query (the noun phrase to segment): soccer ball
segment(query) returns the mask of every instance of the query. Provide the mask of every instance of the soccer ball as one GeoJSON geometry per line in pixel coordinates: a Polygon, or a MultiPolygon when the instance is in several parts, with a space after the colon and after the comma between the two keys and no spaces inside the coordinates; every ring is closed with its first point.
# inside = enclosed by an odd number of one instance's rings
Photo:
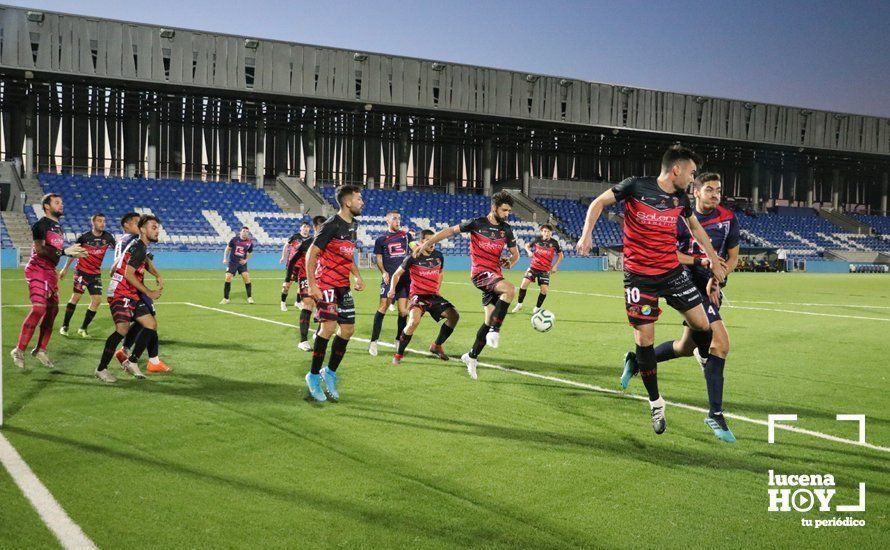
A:
{"type": "Polygon", "coordinates": [[[543,309],[532,315],[531,322],[533,329],[539,332],[549,332],[552,328],[555,321],[555,317],[553,313],[543,309]]]}

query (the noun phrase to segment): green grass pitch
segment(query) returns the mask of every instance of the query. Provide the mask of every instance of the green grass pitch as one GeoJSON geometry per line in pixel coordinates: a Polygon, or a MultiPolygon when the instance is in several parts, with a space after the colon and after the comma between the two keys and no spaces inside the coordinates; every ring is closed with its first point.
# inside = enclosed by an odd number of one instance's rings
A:
{"type": "MultiPolygon", "coordinates": [[[[341,369],[341,403],[308,404],[303,380],[311,354],[296,350],[298,312],[279,310],[280,272],[253,272],[255,305],[245,304],[243,284],[234,282],[231,305],[221,306],[222,274],[215,271],[167,271],[167,293],[157,307],[162,357],[177,369],[173,374],[137,382],[122,375],[116,386],[104,386],[92,376],[112,321],[104,306],[91,327],[92,340],[54,336],[49,348],[58,368],[49,372],[29,357],[29,372],[16,371],[7,358],[25,314],[26,290],[21,270],[2,271],[4,425],[2,431],[76,523],[99,547],[530,547],[772,547],[877,548],[890,546],[890,453],[782,430],[770,446],[766,426],[730,419],[738,444],[722,444],[703,423],[703,413],[668,406],[668,433],[657,437],[651,429],[646,402],[569,383],[617,389],[622,356],[633,342],[623,309],[620,273],[557,273],[545,307],[556,314],[555,329],[545,335],[532,331],[528,318],[538,290],[531,287],[524,312],[506,318],[499,350],[485,349],[480,361],[550,378],[480,367],[478,381],[470,380],[462,364],[410,353],[399,367],[390,365],[392,348],[382,346],[380,357],[369,357],[365,341],[352,341],[341,369]],[[768,513],[767,474],[770,469],[783,473],[835,475],[838,504],[855,504],[858,482],[867,483],[866,513],[768,513]],[[821,519],[849,515],[866,521],[865,528],[802,528],[801,518],[821,519]]],[[[890,344],[890,279],[882,275],[734,274],[726,291],[733,307],[723,309],[733,345],[726,367],[726,411],[762,421],[771,413],[798,414],[798,427],[856,441],[857,424],[835,421],[835,414],[866,414],[868,443],[890,448],[887,360],[890,344]]],[[[43,548],[57,543],[4,470],[0,469],[0,547],[43,548]]],[[[443,293],[461,310],[461,323],[445,347],[454,358],[467,350],[481,319],[480,296],[463,272],[447,272],[443,293]]],[[[667,400],[706,408],[706,391],[699,367],[690,357],[659,366],[661,390],[667,400]]],[[[357,294],[357,338],[368,338],[380,279],[369,271],[366,291],[357,294]]],[[[667,310],[656,329],[656,342],[679,336],[682,329],[678,314],[667,310]]],[[[427,317],[410,347],[424,350],[439,328],[427,317]]],[[[382,341],[391,343],[395,330],[394,313],[387,316],[382,341]]],[[[644,395],[642,383],[635,377],[627,393],[644,395]]],[[[70,296],[71,281],[62,284],[62,304],[70,296]]],[[[72,327],[78,327],[86,307],[79,306],[72,327]]]]}

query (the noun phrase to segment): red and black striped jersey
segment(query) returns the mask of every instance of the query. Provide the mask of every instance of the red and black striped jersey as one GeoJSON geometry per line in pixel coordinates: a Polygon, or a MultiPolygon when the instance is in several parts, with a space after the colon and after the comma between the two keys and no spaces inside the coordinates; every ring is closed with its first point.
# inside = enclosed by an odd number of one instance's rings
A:
{"type": "Polygon", "coordinates": [[[532,255],[530,268],[534,270],[549,272],[552,267],[554,258],[561,252],[561,247],[557,241],[552,238],[545,240],[539,236],[529,245],[532,250],[532,255]]]}
{"type": "Polygon", "coordinates": [[[505,248],[512,248],[516,246],[516,241],[512,229],[506,222],[496,225],[492,224],[487,217],[481,217],[463,222],[459,227],[461,233],[470,233],[471,277],[484,272],[488,272],[498,277],[502,274],[501,265],[501,254],[505,248]]]}
{"type": "Polygon", "coordinates": [[[433,250],[429,255],[421,255],[418,259],[409,254],[401,264],[401,268],[410,276],[410,284],[409,293],[412,295],[439,295],[442,278],[442,271],[444,267],[444,258],[441,252],[437,250],[433,250]]]}
{"type": "Polygon", "coordinates": [[[138,238],[134,238],[127,246],[115,265],[114,273],[112,277],[115,287],[113,297],[123,297],[135,300],[139,300],[139,295],[138,291],[125,277],[127,266],[133,266],[137,278],[140,282],[144,280],[144,274],[147,266],[148,250],[144,242],[138,238]]]}
{"type": "Polygon", "coordinates": [[[297,268],[297,278],[306,278],[306,258],[309,250],[313,243],[313,238],[307,238],[302,241],[288,262],[288,269],[297,268]]]}
{"type": "Polygon", "coordinates": [[[290,260],[291,260],[301,244],[304,240],[309,239],[304,237],[299,233],[294,233],[288,238],[287,245],[287,257],[286,265],[290,264],[290,260]]]}
{"type": "Polygon", "coordinates": [[[318,234],[313,241],[313,245],[321,249],[317,263],[315,275],[318,288],[326,289],[350,286],[350,275],[354,260],[357,236],[357,224],[355,220],[348,222],[336,214],[325,222],[318,234]]]}
{"type": "Polygon", "coordinates": [[[660,188],[656,177],[630,177],[611,188],[618,201],[625,200],[624,236],[623,240],[624,265],[626,270],[632,273],[646,276],[661,275],[679,266],[677,255],[677,225],[679,217],[688,218],[693,214],[688,195],[683,191],[668,193],[660,188]]]}
{"type": "Polygon", "coordinates": [[[85,274],[99,274],[105,256],[108,250],[114,247],[116,243],[114,238],[109,232],[103,231],[98,237],[92,230],[80,235],[75,242],[88,251],[88,256],[77,260],[75,268],[78,271],[85,274]]]}

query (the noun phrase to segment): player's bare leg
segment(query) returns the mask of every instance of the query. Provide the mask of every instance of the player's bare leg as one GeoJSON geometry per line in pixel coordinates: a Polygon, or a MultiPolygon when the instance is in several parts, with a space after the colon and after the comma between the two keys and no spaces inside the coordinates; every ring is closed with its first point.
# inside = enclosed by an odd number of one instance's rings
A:
{"type": "Polygon", "coordinates": [[[244,282],[247,296],[247,301],[250,305],[254,303],[252,296],[252,285],[249,273],[247,272],[242,273],[242,278],[244,282]]]}
{"type": "Polygon", "coordinates": [[[231,289],[231,285],[233,278],[233,274],[227,271],[225,276],[224,291],[224,296],[220,303],[221,304],[229,304],[229,298],[231,289]]]}
{"type": "Polygon", "coordinates": [[[523,277],[520,286],[517,303],[512,312],[513,313],[519,312],[522,309],[527,290],[530,285],[532,281],[530,279],[523,277]]]}
{"type": "Polygon", "coordinates": [[[411,340],[415,331],[419,325],[424,311],[420,307],[415,307],[410,310],[408,315],[406,324],[398,339],[396,352],[393,358],[392,363],[396,365],[400,364],[401,360],[404,356],[405,351],[411,340]]]}
{"type": "Polygon", "coordinates": [[[460,318],[458,311],[454,308],[450,308],[443,313],[445,319],[440,327],[440,331],[434,343],[430,347],[429,351],[440,358],[442,360],[447,361],[450,357],[443,351],[443,345],[453,332],[460,318]]]}
{"type": "Polygon", "coordinates": [[[313,349],[308,340],[308,335],[312,311],[314,310],[316,305],[314,300],[310,297],[305,297],[301,303],[303,306],[300,312],[299,326],[300,334],[300,341],[298,345],[298,349],[309,352],[313,349]]]}

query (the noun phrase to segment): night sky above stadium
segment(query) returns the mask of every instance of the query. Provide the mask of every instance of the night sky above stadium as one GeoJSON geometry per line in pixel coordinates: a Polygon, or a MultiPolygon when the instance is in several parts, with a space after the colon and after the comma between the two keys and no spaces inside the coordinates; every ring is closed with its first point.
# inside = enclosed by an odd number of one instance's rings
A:
{"type": "Polygon", "coordinates": [[[449,1],[417,3],[389,0],[331,0],[308,2],[288,0],[239,2],[162,0],[123,2],[116,0],[47,0],[27,3],[28,7],[156,24],[284,40],[509,69],[632,86],[862,114],[890,117],[890,2],[756,1],[729,3],[687,2],[607,2],[449,1]]]}

